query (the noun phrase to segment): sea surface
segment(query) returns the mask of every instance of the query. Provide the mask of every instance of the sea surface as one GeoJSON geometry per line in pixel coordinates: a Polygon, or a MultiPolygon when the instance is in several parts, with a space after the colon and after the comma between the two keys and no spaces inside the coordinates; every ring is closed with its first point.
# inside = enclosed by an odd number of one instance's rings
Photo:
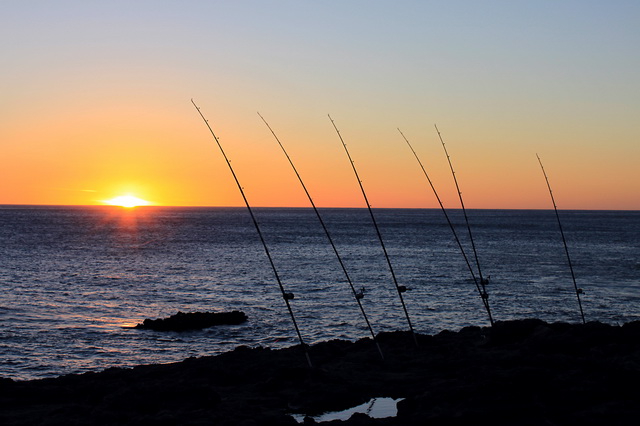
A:
{"type": "MultiPolygon", "coordinates": [[[[240,345],[278,348],[299,343],[272,268],[246,208],[86,207],[0,206],[0,377],[31,379],[149,363],[165,363],[228,351],[240,345]],[[245,324],[179,333],[132,329],[146,318],[161,318],[181,312],[243,310],[250,318],[245,324]]],[[[576,323],[581,321],[576,294],[554,210],[471,210],[467,211],[483,276],[490,276],[489,301],[495,321],[530,317],[576,323]]],[[[415,331],[430,334],[472,325],[487,326],[489,322],[476,286],[441,210],[433,209],[374,209],[374,213],[399,285],[410,288],[403,295],[415,331]]],[[[285,290],[296,295],[290,303],[304,341],[309,344],[335,338],[357,340],[370,334],[334,253],[312,209],[258,208],[254,210],[285,290]]],[[[559,211],[578,286],[583,289],[582,302],[586,320],[617,324],[640,319],[640,211],[559,211]]],[[[366,289],[362,304],[375,332],[409,329],[408,323],[367,209],[327,209],[319,209],[355,287],[366,289]]],[[[474,259],[461,210],[449,212],[470,259],[474,259]]]]}

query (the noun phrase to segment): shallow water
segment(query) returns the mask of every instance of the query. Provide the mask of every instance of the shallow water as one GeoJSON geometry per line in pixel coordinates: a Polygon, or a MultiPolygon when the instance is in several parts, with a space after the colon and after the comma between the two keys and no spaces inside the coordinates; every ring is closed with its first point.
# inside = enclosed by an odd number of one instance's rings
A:
{"type": "MultiPolygon", "coordinates": [[[[179,361],[187,357],[216,354],[240,345],[281,347],[298,343],[273,273],[245,208],[220,208],[4,207],[0,211],[0,376],[27,379],[137,364],[179,361]],[[219,327],[185,333],[165,333],[129,328],[147,318],[167,317],[177,312],[237,310],[246,312],[250,320],[243,325],[219,327]]],[[[483,273],[491,276],[490,301],[496,320],[535,317],[550,321],[580,322],[576,297],[553,211],[468,211],[483,273]]],[[[404,209],[374,210],[399,283],[412,289],[404,295],[411,321],[418,332],[427,333],[489,323],[470,274],[440,210],[404,209]]],[[[306,344],[333,338],[359,339],[369,334],[332,250],[312,209],[255,209],[283,285],[295,295],[292,306],[306,344]]],[[[619,323],[640,319],[640,212],[561,211],[561,216],[579,286],[584,288],[583,304],[587,320],[619,323]]],[[[375,332],[409,328],[366,209],[320,209],[355,286],[366,288],[363,305],[375,332]]],[[[460,211],[450,212],[465,247],[469,245],[460,211]]]]}
{"type": "MultiPolygon", "coordinates": [[[[326,422],[335,420],[346,421],[355,413],[362,413],[371,418],[385,418],[397,416],[397,403],[404,399],[402,398],[395,399],[386,397],[380,398],[373,398],[365,403],[359,405],[345,410],[325,413],[324,414],[311,417],[317,422],[326,422]]],[[[302,414],[292,414],[292,417],[299,423],[303,423],[306,415],[302,414]]]]}

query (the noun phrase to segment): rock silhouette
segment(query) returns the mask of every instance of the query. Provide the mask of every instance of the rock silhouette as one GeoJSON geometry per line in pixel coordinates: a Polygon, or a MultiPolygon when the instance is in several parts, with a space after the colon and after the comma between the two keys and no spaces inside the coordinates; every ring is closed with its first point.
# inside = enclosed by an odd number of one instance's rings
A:
{"type": "Polygon", "coordinates": [[[405,398],[398,405],[397,417],[378,419],[360,413],[345,421],[335,421],[321,424],[356,425],[625,425],[637,423],[640,411],[640,321],[618,326],[592,322],[586,324],[548,323],[538,320],[496,322],[495,327],[467,327],[457,332],[444,331],[432,336],[417,334],[418,349],[408,332],[379,333],[378,340],[385,354],[385,361],[381,361],[370,338],[354,342],[335,340],[315,344],[308,349],[315,368],[309,369],[300,345],[278,350],[243,347],[215,356],[188,359],[178,363],[110,369],[100,372],[29,381],[0,380],[0,425],[60,424],[142,425],[297,425],[289,413],[316,415],[326,411],[343,410],[363,403],[374,397],[405,398]]]}
{"type": "Polygon", "coordinates": [[[247,321],[247,317],[242,311],[232,311],[230,312],[221,312],[217,313],[207,312],[196,312],[186,313],[180,312],[167,318],[154,319],[145,319],[142,324],[138,324],[133,328],[140,329],[149,329],[157,331],[185,331],[202,329],[218,325],[236,325],[247,321]]]}

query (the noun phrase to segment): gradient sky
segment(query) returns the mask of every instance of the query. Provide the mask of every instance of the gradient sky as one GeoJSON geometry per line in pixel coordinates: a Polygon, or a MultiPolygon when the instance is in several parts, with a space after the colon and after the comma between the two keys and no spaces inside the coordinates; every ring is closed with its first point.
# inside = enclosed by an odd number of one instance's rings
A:
{"type": "Polygon", "coordinates": [[[536,155],[541,155],[560,209],[640,209],[640,1],[565,1],[380,1],[376,0],[200,1],[54,1],[4,0],[0,2],[0,204],[93,204],[128,193],[160,205],[239,206],[244,204],[221,155],[189,99],[194,98],[216,131],[253,206],[308,206],[308,201],[276,142],[255,111],[259,111],[279,135],[318,206],[364,207],[362,197],[340,142],[326,114],[332,115],[349,147],[373,207],[438,207],[419,167],[397,130],[398,126],[415,147],[447,207],[458,207],[457,195],[434,125],[439,126],[452,158],[467,208],[552,208],[536,155]]]}

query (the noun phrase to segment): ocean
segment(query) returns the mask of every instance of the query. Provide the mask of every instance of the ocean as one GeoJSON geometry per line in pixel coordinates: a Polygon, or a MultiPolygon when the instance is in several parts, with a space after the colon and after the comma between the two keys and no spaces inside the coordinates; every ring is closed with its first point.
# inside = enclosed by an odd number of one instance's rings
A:
{"type": "MultiPolygon", "coordinates": [[[[0,377],[24,380],[153,363],[166,363],[228,351],[240,345],[279,348],[299,343],[276,279],[246,208],[109,207],[0,206],[0,377]],[[159,332],[131,328],[146,318],[168,317],[178,312],[242,310],[250,318],[245,324],[185,332],[159,332]]],[[[491,277],[487,289],[495,321],[536,317],[548,321],[581,322],[579,308],[554,210],[467,210],[483,275],[491,277]]],[[[399,285],[410,288],[403,295],[415,331],[428,334],[490,324],[470,273],[440,209],[373,209],[399,285]]],[[[309,344],[335,338],[357,340],[370,334],[334,253],[312,209],[302,208],[255,208],[255,213],[285,290],[296,295],[291,304],[304,341],[309,344]]],[[[582,301],[586,320],[619,324],[640,319],[640,211],[559,211],[579,288],[583,289],[582,301]]],[[[364,287],[363,306],[375,333],[408,329],[408,324],[367,209],[324,209],[319,210],[357,290],[364,287]]],[[[473,258],[461,210],[449,211],[469,258],[473,258]]]]}

